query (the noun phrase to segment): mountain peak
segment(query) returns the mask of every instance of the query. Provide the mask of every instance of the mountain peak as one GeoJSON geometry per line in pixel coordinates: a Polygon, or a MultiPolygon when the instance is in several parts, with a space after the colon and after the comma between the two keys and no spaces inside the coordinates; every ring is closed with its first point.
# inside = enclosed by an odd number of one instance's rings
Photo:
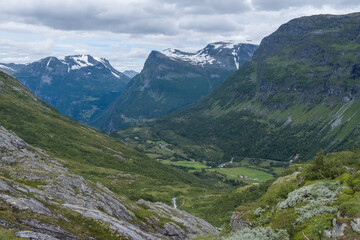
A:
{"type": "Polygon", "coordinates": [[[238,69],[241,64],[243,63],[241,58],[238,56],[243,55],[248,55],[248,58],[251,58],[257,46],[253,44],[240,43],[233,41],[221,41],[217,42],[210,43],[205,47],[195,52],[184,52],[177,49],[169,48],[160,52],[164,55],[175,61],[181,61],[186,62],[192,65],[196,65],[204,67],[206,65],[217,65],[223,67],[227,67],[233,69],[238,69]],[[231,63],[229,62],[229,58],[232,58],[231,63]]]}
{"type": "Polygon", "coordinates": [[[182,52],[182,51],[175,49],[169,48],[164,50],[161,53],[165,55],[173,60],[181,60],[185,62],[187,62],[193,65],[199,65],[203,66],[206,64],[212,64],[217,60],[211,56],[210,55],[203,52],[199,51],[195,53],[182,52]]]}
{"type": "Polygon", "coordinates": [[[232,49],[236,46],[241,44],[243,43],[237,42],[231,40],[229,41],[221,41],[210,43],[206,46],[208,47],[211,46],[215,49],[222,48],[227,48],[232,49]]]}
{"type": "MultiPolygon", "coordinates": [[[[85,67],[94,66],[99,64],[99,63],[103,65],[107,68],[111,67],[109,65],[109,61],[104,58],[96,57],[86,54],[82,54],[84,55],[73,55],[62,57],[57,58],[58,60],[64,64],[68,65],[69,67],[68,71],[73,70],[79,69],[85,67]]],[[[51,61],[51,56],[49,61],[51,61]]]]}
{"type": "MultiPolygon", "coordinates": [[[[56,57],[52,56],[44,58],[38,61],[43,67],[52,68],[54,67],[54,62],[57,62],[59,64],[67,65],[67,72],[70,73],[70,71],[77,70],[84,68],[98,66],[100,66],[105,69],[108,69],[115,78],[121,79],[128,78],[128,77],[115,69],[110,63],[107,59],[93,56],[88,54],[84,54],[80,55],[72,55],[61,57],[56,57]]],[[[1,65],[0,68],[2,68],[1,65]]]]}

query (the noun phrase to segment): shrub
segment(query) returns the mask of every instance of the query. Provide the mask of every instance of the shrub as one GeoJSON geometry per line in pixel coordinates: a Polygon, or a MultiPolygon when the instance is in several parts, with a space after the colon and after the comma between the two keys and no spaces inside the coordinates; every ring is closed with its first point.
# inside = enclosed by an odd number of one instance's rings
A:
{"type": "Polygon", "coordinates": [[[327,181],[328,182],[318,182],[309,186],[305,186],[301,188],[289,193],[287,199],[277,204],[277,209],[285,209],[289,207],[293,207],[300,203],[313,201],[317,201],[325,205],[331,205],[337,199],[337,195],[341,192],[342,188],[338,182],[335,183],[327,181]]]}
{"type": "MultiPolygon", "coordinates": [[[[311,163],[306,169],[304,173],[305,178],[310,179],[333,179],[339,176],[345,172],[346,170],[344,166],[343,158],[342,158],[341,154],[334,154],[324,155],[322,149],[315,157],[313,161],[311,163]]],[[[347,161],[346,162],[350,164],[351,160],[347,161]]]]}
{"type": "Polygon", "coordinates": [[[254,215],[257,217],[259,217],[262,213],[266,211],[267,210],[260,207],[259,207],[254,211],[254,215]]]}
{"type": "Polygon", "coordinates": [[[331,207],[325,206],[323,202],[314,200],[308,204],[302,207],[298,208],[295,209],[295,212],[300,215],[296,220],[296,223],[302,222],[306,220],[310,219],[316,216],[322,215],[335,213],[337,212],[337,208],[335,207],[331,207]]]}
{"type": "Polygon", "coordinates": [[[288,194],[288,198],[285,200],[277,204],[277,209],[284,209],[295,206],[300,203],[309,202],[306,205],[295,209],[295,212],[300,215],[297,219],[295,223],[303,222],[304,221],[320,215],[335,213],[338,209],[335,207],[328,207],[331,205],[337,200],[337,195],[340,194],[343,188],[340,186],[339,182],[318,182],[309,186],[305,186],[292,192],[288,194]]]}
{"type": "Polygon", "coordinates": [[[289,236],[285,230],[280,229],[276,231],[269,227],[265,228],[259,227],[252,229],[244,229],[239,231],[224,239],[225,240],[289,240],[289,236]]]}

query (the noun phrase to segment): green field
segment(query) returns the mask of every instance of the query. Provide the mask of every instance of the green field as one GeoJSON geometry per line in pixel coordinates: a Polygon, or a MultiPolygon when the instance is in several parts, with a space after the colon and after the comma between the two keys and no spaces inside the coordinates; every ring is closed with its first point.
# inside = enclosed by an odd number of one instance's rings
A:
{"type": "Polygon", "coordinates": [[[206,165],[199,162],[185,161],[187,160],[181,161],[176,161],[165,160],[161,161],[161,162],[168,165],[179,166],[190,168],[194,168],[200,170],[205,168],[209,168],[206,165]]]}
{"type": "Polygon", "coordinates": [[[180,167],[193,168],[188,171],[191,172],[195,172],[204,169],[211,172],[217,172],[227,177],[227,179],[237,180],[241,180],[245,182],[251,183],[258,182],[264,182],[274,177],[270,174],[263,171],[245,167],[218,168],[210,168],[206,165],[202,163],[194,161],[178,161],[162,160],[161,163],[180,167]],[[245,179],[246,175],[249,179],[245,179]]]}
{"type": "Polygon", "coordinates": [[[265,172],[253,169],[242,167],[237,167],[235,168],[217,168],[207,169],[207,171],[218,172],[227,176],[228,179],[241,180],[239,179],[246,180],[243,178],[240,177],[242,176],[246,176],[250,178],[248,182],[264,182],[274,177],[272,175],[265,172]]]}

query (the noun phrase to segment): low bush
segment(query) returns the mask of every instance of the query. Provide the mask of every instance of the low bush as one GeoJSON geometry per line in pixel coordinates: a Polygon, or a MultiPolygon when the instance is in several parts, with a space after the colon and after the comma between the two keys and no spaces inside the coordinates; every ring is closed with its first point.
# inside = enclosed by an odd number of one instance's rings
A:
{"type": "Polygon", "coordinates": [[[320,203],[323,205],[331,205],[337,198],[337,196],[341,191],[343,189],[338,182],[333,183],[333,182],[328,181],[326,182],[318,182],[309,186],[305,186],[290,193],[288,195],[287,199],[277,204],[277,209],[285,209],[289,207],[293,207],[299,203],[308,202],[313,202],[315,201],[320,203]]]}
{"type": "Polygon", "coordinates": [[[276,231],[269,227],[265,228],[261,227],[256,227],[258,228],[248,229],[244,229],[239,231],[224,239],[225,240],[289,240],[289,236],[285,230],[280,229],[276,231]]]}

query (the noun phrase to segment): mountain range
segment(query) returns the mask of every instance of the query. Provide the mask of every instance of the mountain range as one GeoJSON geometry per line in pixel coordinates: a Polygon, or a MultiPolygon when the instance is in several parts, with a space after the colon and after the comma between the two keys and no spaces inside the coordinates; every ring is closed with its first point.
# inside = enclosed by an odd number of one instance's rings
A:
{"type": "Polygon", "coordinates": [[[103,112],[94,117],[90,124],[106,131],[116,130],[137,122],[148,121],[170,113],[175,112],[195,104],[223,82],[225,78],[231,74],[247,61],[250,60],[257,46],[252,44],[247,44],[228,42],[217,42],[209,44],[204,48],[194,53],[189,53],[174,49],[167,49],[163,51],[152,51],[146,61],[143,70],[133,78],[127,90],[122,94],[103,112]]]}
{"type": "Polygon", "coordinates": [[[88,55],[75,55],[62,58],[52,57],[48,57],[29,64],[1,64],[3,70],[11,74],[17,78],[27,87],[43,100],[58,110],[62,114],[85,123],[89,121],[93,115],[104,109],[112,102],[125,90],[130,78],[113,68],[108,60],[88,55]]]}
{"type": "Polygon", "coordinates": [[[245,158],[255,158],[289,162],[291,160],[310,160],[321,148],[328,152],[356,148],[359,144],[359,81],[360,77],[358,60],[360,56],[360,41],[357,23],[360,19],[360,13],[345,15],[319,15],[295,19],[283,25],[276,31],[263,39],[259,47],[255,52],[251,61],[247,62],[197,105],[190,109],[164,117],[153,123],[119,132],[119,137],[142,144],[144,152],[150,149],[146,144],[146,140],[163,141],[177,149],[177,154],[182,153],[182,157],[208,161],[214,165],[234,159],[240,161],[245,158]]]}

